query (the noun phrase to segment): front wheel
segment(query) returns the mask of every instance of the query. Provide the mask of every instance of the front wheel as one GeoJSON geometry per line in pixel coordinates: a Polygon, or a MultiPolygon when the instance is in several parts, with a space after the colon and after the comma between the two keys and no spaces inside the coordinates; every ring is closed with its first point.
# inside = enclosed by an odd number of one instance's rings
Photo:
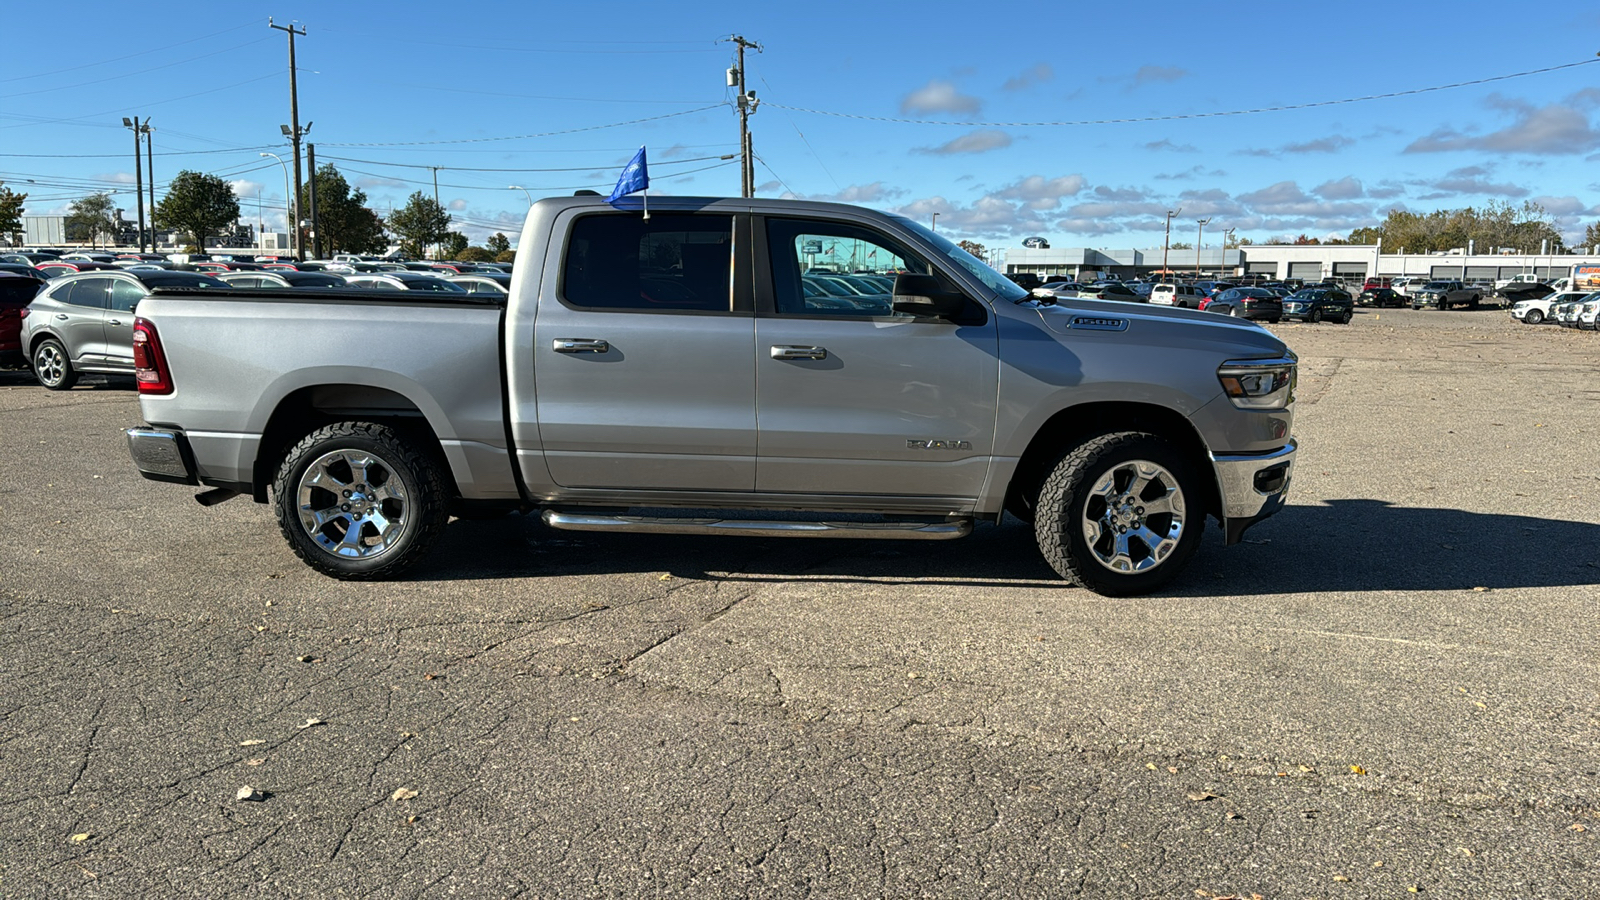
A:
{"type": "Polygon", "coordinates": [[[340,579],[377,579],[398,575],[422,558],[441,534],[448,519],[447,492],[439,463],[422,446],[388,426],[368,422],[342,421],[314,431],[290,449],[274,480],[274,503],[280,529],[294,553],[315,570],[340,579]]]}
{"type": "Polygon", "coordinates": [[[1202,482],[1193,462],[1162,437],[1142,432],[1119,432],[1095,437],[1061,457],[1043,483],[1035,507],[1035,537],[1045,560],[1064,578],[1105,596],[1129,596],[1153,591],[1178,574],[1198,547],[1205,515],[1202,482]]]}
{"type": "Polygon", "coordinates": [[[1310,323],[1320,323],[1322,316],[1322,312],[1320,308],[1313,308],[1307,318],[1310,323]]]}
{"type": "Polygon", "coordinates": [[[1542,312],[1537,309],[1532,309],[1527,312],[1524,320],[1526,324],[1533,325],[1538,325],[1543,321],[1544,317],[1542,312]]]}
{"type": "Polygon", "coordinates": [[[48,338],[40,343],[33,353],[33,369],[36,376],[43,386],[51,390],[68,390],[74,386],[79,375],[72,365],[64,346],[55,338],[48,338]]]}

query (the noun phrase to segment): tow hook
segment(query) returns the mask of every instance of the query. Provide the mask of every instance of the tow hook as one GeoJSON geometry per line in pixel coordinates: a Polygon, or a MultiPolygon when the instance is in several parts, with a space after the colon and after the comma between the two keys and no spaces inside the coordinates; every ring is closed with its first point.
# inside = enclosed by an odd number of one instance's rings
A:
{"type": "Polygon", "coordinates": [[[239,492],[225,488],[215,488],[198,494],[194,499],[203,506],[210,507],[227,501],[239,496],[239,492]]]}

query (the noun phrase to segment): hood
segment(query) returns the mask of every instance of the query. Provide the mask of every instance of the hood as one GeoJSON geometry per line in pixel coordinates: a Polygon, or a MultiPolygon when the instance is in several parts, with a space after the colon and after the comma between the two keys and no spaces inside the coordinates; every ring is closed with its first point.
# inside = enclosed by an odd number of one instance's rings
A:
{"type": "Polygon", "coordinates": [[[1120,336],[1132,343],[1150,347],[1167,346],[1189,348],[1208,345],[1226,356],[1261,357],[1283,354],[1288,346],[1273,333],[1248,320],[1195,310],[1112,301],[1066,300],[1051,306],[1037,306],[1036,311],[1043,324],[1052,332],[1062,335],[1083,335],[1120,336]]]}

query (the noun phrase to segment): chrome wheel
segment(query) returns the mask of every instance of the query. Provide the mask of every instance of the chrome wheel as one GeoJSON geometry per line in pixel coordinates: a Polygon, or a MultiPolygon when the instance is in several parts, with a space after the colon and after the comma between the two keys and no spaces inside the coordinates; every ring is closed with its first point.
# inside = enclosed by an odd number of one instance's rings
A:
{"type": "Polygon", "coordinates": [[[1177,478],[1166,468],[1149,460],[1136,459],[1121,463],[1106,471],[1088,492],[1081,516],[1082,534],[1091,554],[1100,565],[1114,572],[1126,574],[1145,571],[1160,565],[1178,546],[1186,524],[1185,498],[1177,478]]]}
{"type": "Polygon", "coordinates": [[[364,450],[342,449],[325,453],[314,460],[301,475],[296,492],[297,516],[304,531],[322,550],[339,557],[350,559],[368,559],[388,551],[403,535],[409,505],[404,483],[390,464],[375,454],[364,450]]]}
{"type": "Polygon", "coordinates": [[[70,364],[61,345],[52,340],[44,342],[37,350],[34,361],[34,372],[43,385],[50,388],[61,386],[66,379],[70,369],[70,364]]]}

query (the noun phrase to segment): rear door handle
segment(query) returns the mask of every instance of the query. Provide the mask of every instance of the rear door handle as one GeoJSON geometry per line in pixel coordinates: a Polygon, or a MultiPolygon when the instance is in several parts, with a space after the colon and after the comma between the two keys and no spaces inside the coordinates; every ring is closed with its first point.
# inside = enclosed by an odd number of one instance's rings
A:
{"type": "Polygon", "coordinates": [[[578,353],[587,352],[604,353],[609,350],[609,344],[606,340],[584,339],[564,339],[558,338],[553,340],[553,348],[556,352],[567,353],[578,353]]]}
{"type": "Polygon", "coordinates": [[[825,348],[813,346],[773,345],[770,349],[771,358],[779,360],[801,360],[805,359],[820,360],[827,358],[827,352],[825,348]]]}

